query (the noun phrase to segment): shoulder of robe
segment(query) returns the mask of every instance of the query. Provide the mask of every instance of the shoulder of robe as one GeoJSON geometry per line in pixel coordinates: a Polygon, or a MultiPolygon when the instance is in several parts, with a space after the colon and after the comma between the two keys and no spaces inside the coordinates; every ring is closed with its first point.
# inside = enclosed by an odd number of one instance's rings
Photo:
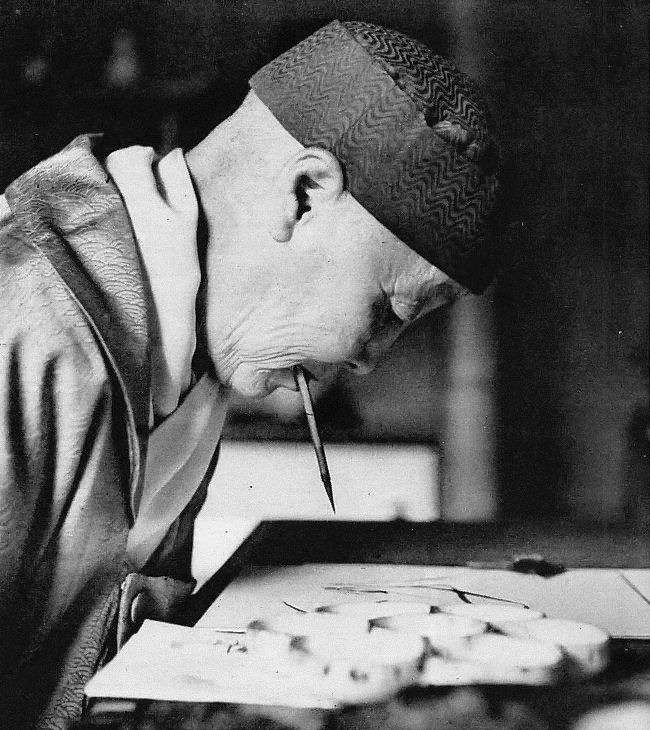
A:
{"type": "Polygon", "coordinates": [[[101,386],[108,378],[100,349],[82,311],[50,262],[29,239],[29,232],[17,221],[10,219],[0,226],[0,366],[5,367],[12,361],[19,361],[32,369],[34,380],[39,370],[56,361],[65,361],[77,370],[79,379],[101,386]]]}

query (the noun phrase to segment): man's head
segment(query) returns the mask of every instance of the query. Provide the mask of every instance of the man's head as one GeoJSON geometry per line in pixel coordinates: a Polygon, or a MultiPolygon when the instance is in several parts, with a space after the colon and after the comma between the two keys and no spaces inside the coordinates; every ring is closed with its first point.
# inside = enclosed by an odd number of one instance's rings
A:
{"type": "Polygon", "coordinates": [[[318,376],[324,367],[344,365],[360,373],[368,372],[410,322],[466,289],[480,290],[491,277],[485,232],[496,189],[485,119],[467,79],[419,44],[396,33],[362,23],[330,24],[260,71],[251,80],[252,90],[238,111],[187,155],[209,226],[206,293],[206,345],[220,381],[247,395],[262,396],[279,386],[294,387],[291,367],[299,363],[318,376]]]}

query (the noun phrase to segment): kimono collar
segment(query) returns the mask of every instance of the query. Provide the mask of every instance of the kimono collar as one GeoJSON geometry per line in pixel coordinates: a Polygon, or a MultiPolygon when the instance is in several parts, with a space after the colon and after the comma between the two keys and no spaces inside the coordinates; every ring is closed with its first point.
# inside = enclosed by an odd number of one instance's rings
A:
{"type": "Polygon", "coordinates": [[[192,376],[191,364],[196,344],[196,299],[201,278],[197,249],[198,203],[182,152],[177,148],[159,160],[152,147],[135,146],[115,151],[107,157],[105,165],[122,196],[130,218],[152,296],[154,310],[151,324],[152,362],[152,408],[156,421],[166,417],[176,409],[182,397],[190,387],[192,376]]]}

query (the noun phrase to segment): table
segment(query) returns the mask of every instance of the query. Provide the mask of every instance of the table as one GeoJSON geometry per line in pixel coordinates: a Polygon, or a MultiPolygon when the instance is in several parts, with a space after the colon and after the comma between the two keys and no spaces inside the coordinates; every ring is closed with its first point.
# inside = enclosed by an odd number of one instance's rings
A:
{"type": "MultiPolygon", "coordinates": [[[[93,703],[79,728],[149,728],[153,727],[224,728],[299,728],[303,730],[358,730],[374,728],[417,728],[441,726],[448,728],[569,728],[586,710],[624,701],[650,703],[650,641],[615,641],[612,647],[612,661],[606,673],[591,681],[544,688],[489,686],[479,688],[407,690],[393,700],[375,705],[336,711],[159,702],[93,703]]],[[[244,565],[283,565],[310,562],[357,562],[464,565],[468,562],[500,562],[520,554],[539,553],[549,560],[571,567],[650,567],[650,545],[645,530],[614,526],[568,523],[412,523],[397,521],[389,523],[346,523],[290,522],[263,523],[227,562],[191,600],[177,620],[191,626],[244,565]]]]}

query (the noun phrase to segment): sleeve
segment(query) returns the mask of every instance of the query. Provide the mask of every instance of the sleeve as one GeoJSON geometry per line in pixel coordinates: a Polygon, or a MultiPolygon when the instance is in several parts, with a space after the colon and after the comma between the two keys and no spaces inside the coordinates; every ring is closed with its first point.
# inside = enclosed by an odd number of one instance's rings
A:
{"type": "Polygon", "coordinates": [[[25,689],[22,706],[30,696],[35,709],[58,692],[60,702],[80,701],[84,680],[93,672],[113,611],[109,600],[124,573],[124,547],[128,523],[124,494],[125,471],[116,434],[112,389],[102,355],[81,313],[45,259],[23,242],[4,237],[0,228],[0,622],[0,672],[8,683],[25,689]]]}

